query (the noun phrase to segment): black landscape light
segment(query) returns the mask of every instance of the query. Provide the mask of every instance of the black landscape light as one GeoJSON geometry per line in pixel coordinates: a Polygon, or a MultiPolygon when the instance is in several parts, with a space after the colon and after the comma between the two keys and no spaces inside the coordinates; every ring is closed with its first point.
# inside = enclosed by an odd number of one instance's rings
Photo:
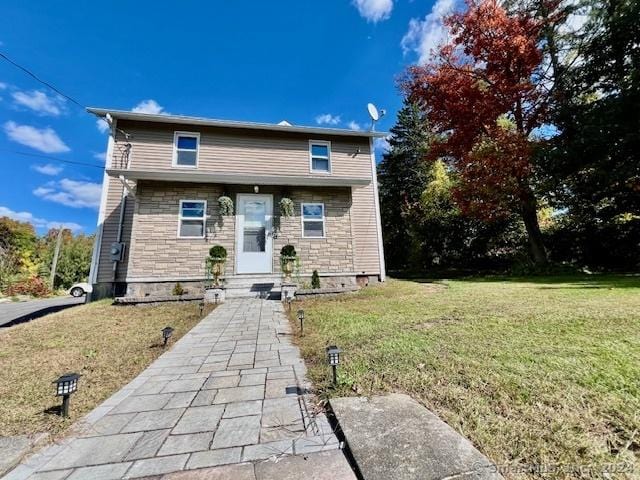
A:
{"type": "Polygon", "coordinates": [[[302,336],[304,332],[303,327],[304,329],[304,311],[303,309],[299,309],[297,312],[297,317],[300,323],[300,330],[301,336],[302,336]]]}
{"type": "Polygon", "coordinates": [[[172,336],[174,329],[168,326],[162,329],[163,343],[164,341],[163,346],[166,346],[170,337],[172,336]]]}
{"type": "Polygon", "coordinates": [[[337,367],[340,362],[340,354],[343,351],[334,345],[326,347],[327,359],[328,364],[332,367],[333,375],[333,381],[334,385],[337,385],[337,367]]]}
{"type": "Polygon", "coordinates": [[[61,416],[65,418],[69,416],[69,403],[70,395],[76,392],[80,375],[76,373],[65,373],[52,383],[56,384],[56,396],[62,396],[63,400],[61,410],[61,416]]]}
{"type": "Polygon", "coordinates": [[[219,292],[214,292],[214,300],[215,304],[218,304],[219,300],[219,292]]]}

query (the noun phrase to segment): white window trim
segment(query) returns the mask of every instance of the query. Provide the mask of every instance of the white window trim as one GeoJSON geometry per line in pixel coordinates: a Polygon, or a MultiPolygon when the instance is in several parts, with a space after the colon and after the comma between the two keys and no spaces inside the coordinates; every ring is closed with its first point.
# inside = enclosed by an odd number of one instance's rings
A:
{"type": "Polygon", "coordinates": [[[321,202],[305,202],[301,204],[301,238],[316,239],[325,239],[327,236],[326,220],[325,211],[325,204],[321,202]],[[305,236],[304,229],[304,225],[305,221],[310,222],[321,222],[323,225],[323,236],[305,236]],[[308,205],[321,205],[322,209],[322,219],[305,219],[304,214],[304,207],[308,205]]]}
{"type": "Polygon", "coordinates": [[[200,132],[175,131],[174,133],[173,150],[172,167],[176,168],[197,169],[199,164],[200,140],[200,132]],[[177,163],[178,143],[178,138],[182,136],[196,137],[197,141],[196,148],[196,162],[195,166],[189,165],[181,165],[177,163]]]}
{"type": "Polygon", "coordinates": [[[183,199],[179,201],[179,210],[178,223],[177,238],[186,239],[202,239],[206,237],[207,217],[207,201],[200,199],[183,199]],[[181,230],[181,225],[183,220],[201,220],[203,223],[203,234],[200,236],[183,236],[180,234],[181,230]],[[182,214],[183,203],[188,203],[193,202],[204,203],[203,217],[183,217],[182,214]]]}
{"type": "MultiPolygon", "coordinates": [[[[323,140],[309,140],[309,163],[310,173],[318,173],[327,175],[332,173],[331,148],[331,142],[323,140]],[[328,147],[328,155],[326,158],[328,161],[328,170],[317,170],[313,169],[313,163],[312,146],[315,145],[320,145],[328,147]]],[[[314,158],[320,158],[324,159],[324,156],[317,156],[314,158]]]]}

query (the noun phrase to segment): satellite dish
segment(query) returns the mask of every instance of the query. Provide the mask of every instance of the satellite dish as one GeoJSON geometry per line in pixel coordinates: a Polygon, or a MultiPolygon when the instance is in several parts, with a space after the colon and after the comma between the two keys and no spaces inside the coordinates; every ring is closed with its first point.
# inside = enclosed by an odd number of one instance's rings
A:
{"type": "Polygon", "coordinates": [[[373,122],[375,122],[379,120],[380,116],[377,107],[372,103],[368,103],[367,106],[368,111],[371,118],[373,122]]]}
{"type": "Polygon", "coordinates": [[[370,116],[372,121],[371,126],[371,130],[372,132],[375,128],[375,124],[381,117],[385,115],[386,111],[383,109],[379,111],[376,106],[372,103],[368,103],[367,106],[368,112],[370,116]]]}

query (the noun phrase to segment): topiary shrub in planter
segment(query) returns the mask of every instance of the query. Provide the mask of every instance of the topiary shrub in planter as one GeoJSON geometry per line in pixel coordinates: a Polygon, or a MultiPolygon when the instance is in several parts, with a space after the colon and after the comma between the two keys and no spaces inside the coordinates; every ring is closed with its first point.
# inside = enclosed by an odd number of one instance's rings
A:
{"type": "Polygon", "coordinates": [[[319,289],[321,286],[320,282],[320,278],[317,270],[313,270],[311,281],[311,288],[314,289],[319,289]]]}
{"type": "Polygon", "coordinates": [[[215,245],[209,249],[209,256],[206,260],[207,270],[207,278],[213,277],[213,287],[220,287],[220,278],[224,273],[224,267],[226,262],[227,256],[226,248],[220,245],[215,245]]]}
{"type": "Polygon", "coordinates": [[[281,264],[281,268],[284,275],[286,281],[291,281],[291,275],[294,271],[295,263],[297,255],[294,245],[289,244],[282,247],[280,254],[281,264]]]}

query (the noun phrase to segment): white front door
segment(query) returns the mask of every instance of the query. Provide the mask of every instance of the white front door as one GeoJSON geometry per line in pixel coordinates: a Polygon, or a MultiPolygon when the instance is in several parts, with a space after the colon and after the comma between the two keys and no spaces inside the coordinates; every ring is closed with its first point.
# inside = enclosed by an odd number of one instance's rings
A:
{"type": "Polygon", "coordinates": [[[272,195],[246,194],[237,194],[236,234],[237,242],[236,249],[237,267],[236,271],[238,274],[245,273],[272,273],[272,236],[271,232],[273,208],[272,195]]]}

